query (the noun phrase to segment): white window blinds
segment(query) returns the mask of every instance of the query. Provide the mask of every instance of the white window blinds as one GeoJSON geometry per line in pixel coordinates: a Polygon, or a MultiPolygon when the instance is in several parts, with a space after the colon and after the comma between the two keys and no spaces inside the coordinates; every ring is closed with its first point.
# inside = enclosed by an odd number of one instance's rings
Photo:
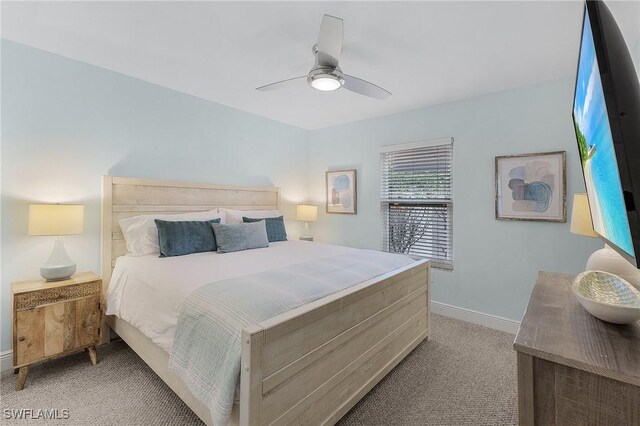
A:
{"type": "Polygon", "coordinates": [[[452,270],[453,251],[452,230],[452,213],[453,209],[452,188],[452,169],[453,141],[449,139],[387,147],[381,153],[381,203],[383,222],[383,250],[414,255],[431,259],[433,266],[452,270]]]}

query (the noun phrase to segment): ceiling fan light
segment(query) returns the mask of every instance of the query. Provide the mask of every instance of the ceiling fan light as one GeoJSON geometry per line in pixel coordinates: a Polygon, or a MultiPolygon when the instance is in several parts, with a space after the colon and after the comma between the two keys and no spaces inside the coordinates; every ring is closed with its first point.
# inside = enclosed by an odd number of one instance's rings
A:
{"type": "Polygon", "coordinates": [[[313,88],[322,91],[333,91],[339,89],[342,85],[339,79],[332,75],[323,74],[312,77],[310,84],[313,88]]]}

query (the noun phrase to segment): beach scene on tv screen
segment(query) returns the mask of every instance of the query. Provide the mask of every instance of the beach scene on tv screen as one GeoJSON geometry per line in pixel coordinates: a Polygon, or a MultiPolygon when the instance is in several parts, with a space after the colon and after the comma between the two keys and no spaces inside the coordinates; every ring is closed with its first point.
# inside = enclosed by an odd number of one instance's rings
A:
{"type": "Polygon", "coordinates": [[[631,256],[634,256],[632,241],[623,195],[612,137],[590,24],[587,15],[585,18],[575,94],[573,117],[593,222],[594,230],[599,234],[631,256]]]}

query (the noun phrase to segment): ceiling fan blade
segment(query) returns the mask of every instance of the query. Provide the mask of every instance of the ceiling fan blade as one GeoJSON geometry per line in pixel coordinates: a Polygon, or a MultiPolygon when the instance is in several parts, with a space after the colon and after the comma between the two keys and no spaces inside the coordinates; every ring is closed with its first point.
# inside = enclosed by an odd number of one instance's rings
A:
{"type": "Polygon", "coordinates": [[[342,86],[346,89],[362,95],[378,99],[385,99],[392,95],[391,93],[381,87],[374,84],[358,78],[348,75],[344,74],[345,84],[342,86]]]}
{"type": "Polygon", "coordinates": [[[325,14],[322,19],[317,46],[318,53],[317,51],[318,64],[329,66],[334,68],[338,66],[339,59],[342,52],[343,40],[343,19],[325,14]]]}
{"type": "Polygon", "coordinates": [[[297,84],[302,81],[306,82],[308,76],[300,76],[302,77],[297,77],[273,83],[256,88],[256,90],[263,91],[267,91],[274,90],[290,86],[297,84]]]}

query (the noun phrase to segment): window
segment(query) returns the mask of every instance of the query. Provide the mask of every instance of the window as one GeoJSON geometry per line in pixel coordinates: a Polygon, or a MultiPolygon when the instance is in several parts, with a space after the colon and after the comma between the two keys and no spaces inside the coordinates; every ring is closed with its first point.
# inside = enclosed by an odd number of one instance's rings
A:
{"type": "Polygon", "coordinates": [[[453,269],[452,221],[453,217],[452,174],[453,138],[382,147],[381,156],[381,203],[383,222],[383,250],[391,252],[402,253],[432,259],[432,266],[447,269],[453,269]]]}

